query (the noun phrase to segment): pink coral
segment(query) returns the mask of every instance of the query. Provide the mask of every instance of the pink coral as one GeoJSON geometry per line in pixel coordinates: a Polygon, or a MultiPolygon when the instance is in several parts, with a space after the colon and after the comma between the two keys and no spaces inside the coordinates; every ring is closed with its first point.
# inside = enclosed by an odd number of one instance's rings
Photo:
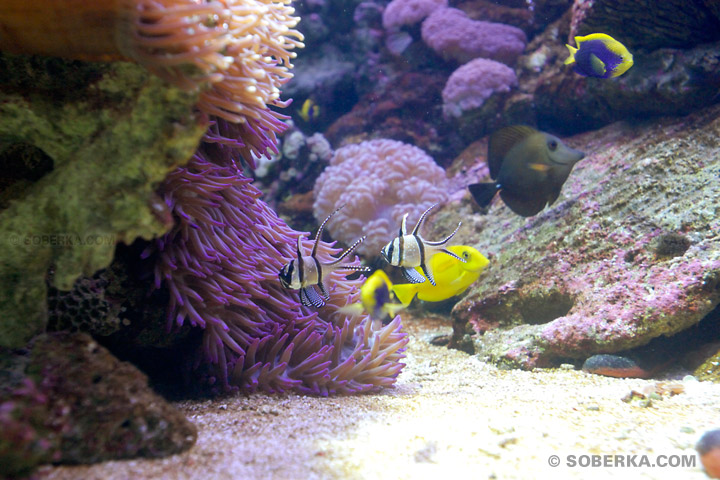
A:
{"type": "Polygon", "coordinates": [[[517,79],[514,71],[504,64],[490,60],[478,58],[460,67],[451,74],[442,92],[443,102],[443,112],[446,117],[460,117],[464,111],[481,107],[486,100],[496,92],[509,92],[511,88],[517,85],[517,79]]]}
{"type": "Polygon", "coordinates": [[[439,8],[447,7],[449,0],[393,0],[388,4],[383,13],[383,27],[388,30],[397,29],[402,26],[416,24],[422,20],[435,10],[439,8]]]}
{"type": "Polygon", "coordinates": [[[460,63],[464,63],[476,58],[488,58],[512,65],[524,50],[527,39],[524,32],[518,28],[504,24],[472,20],[463,11],[453,8],[442,8],[436,10],[426,18],[422,25],[422,37],[424,42],[444,58],[454,60],[460,63]]]}
{"type": "Polygon", "coordinates": [[[408,224],[414,224],[424,210],[434,203],[443,202],[446,198],[446,179],[444,170],[435,163],[432,158],[419,148],[395,140],[379,139],[346,146],[338,149],[330,162],[330,166],[317,179],[314,189],[316,199],[314,210],[315,217],[322,220],[338,207],[345,205],[328,223],[327,229],[334,238],[350,244],[362,235],[367,235],[367,239],[358,249],[358,253],[369,256],[377,256],[382,247],[396,235],[403,215],[409,213],[408,224]]]}

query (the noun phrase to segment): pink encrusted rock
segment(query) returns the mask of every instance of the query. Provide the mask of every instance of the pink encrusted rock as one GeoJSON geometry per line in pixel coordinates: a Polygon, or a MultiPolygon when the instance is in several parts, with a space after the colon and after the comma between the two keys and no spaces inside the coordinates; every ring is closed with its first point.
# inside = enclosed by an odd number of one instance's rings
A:
{"type": "MultiPolygon", "coordinates": [[[[476,351],[495,362],[528,368],[555,364],[565,358],[585,358],[598,353],[615,353],[645,345],[653,339],[673,335],[696,324],[720,303],[720,141],[720,107],[716,106],[683,118],[670,118],[643,125],[622,122],[566,140],[589,154],[579,163],[564,186],[557,203],[528,220],[515,215],[501,202],[495,202],[487,215],[461,219],[474,226],[474,232],[460,230],[455,241],[470,244],[488,254],[492,262],[487,274],[454,309],[455,329],[454,343],[466,349],[471,326],[482,334],[475,337],[476,351]]],[[[452,214],[442,219],[448,225],[457,220],[452,214]]]]}

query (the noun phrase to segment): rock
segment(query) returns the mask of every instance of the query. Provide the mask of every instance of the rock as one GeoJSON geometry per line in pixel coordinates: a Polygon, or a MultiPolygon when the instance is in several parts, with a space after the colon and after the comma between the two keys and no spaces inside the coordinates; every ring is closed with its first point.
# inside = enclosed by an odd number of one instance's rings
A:
{"type": "Polygon", "coordinates": [[[193,110],[198,95],[172,88],[140,67],[126,63],[95,64],[1,54],[0,59],[0,185],[9,185],[10,195],[2,194],[0,215],[0,346],[22,347],[31,336],[42,331],[46,323],[46,276],[52,266],[54,286],[68,291],[80,275],[90,275],[109,264],[118,242],[130,243],[137,237],[151,238],[165,232],[171,225],[158,209],[154,189],[167,173],[192,155],[206,126],[193,110]]]}
{"type": "Polygon", "coordinates": [[[565,46],[569,32],[570,12],[529,43],[525,55],[519,58],[517,72],[519,87],[516,94],[508,100],[501,117],[512,117],[509,106],[526,114],[524,123],[533,121],[540,129],[566,135],[599,128],[612,122],[631,117],[646,117],[668,115],[684,115],[719,101],[718,90],[720,83],[720,60],[717,55],[720,42],[674,48],[663,48],[646,51],[631,45],[627,45],[634,57],[634,65],[622,76],[611,79],[599,79],[580,76],[562,62],[569,56],[565,46]]]}
{"type": "Polygon", "coordinates": [[[720,19],[717,3],[709,0],[665,0],[660,2],[651,0],[640,0],[629,2],[621,0],[574,0],[570,38],[595,33],[605,33],[614,37],[630,48],[636,48],[649,51],[668,47],[686,49],[701,44],[720,40],[720,19]]]}
{"type": "MultiPolygon", "coordinates": [[[[697,323],[720,303],[720,218],[716,199],[720,197],[720,141],[720,107],[716,106],[683,118],[666,118],[651,124],[618,122],[599,131],[569,139],[568,143],[589,153],[575,168],[555,205],[525,221],[497,201],[486,216],[467,222],[474,227],[457,233],[457,243],[469,243],[488,255],[491,262],[485,275],[453,309],[455,324],[454,342],[463,338],[470,323],[482,334],[476,341],[476,351],[497,362],[530,368],[559,362],[561,358],[580,359],[599,353],[614,353],[644,345],[656,337],[671,336],[697,323]],[[657,255],[658,239],[670,234],[680,235],[691,242],[687,250],[673,250],[673,255],[657,255]]],[[[446,216],[439,213],[436,228],[441,230],[468,216],[455,206],[446,216]]]]}

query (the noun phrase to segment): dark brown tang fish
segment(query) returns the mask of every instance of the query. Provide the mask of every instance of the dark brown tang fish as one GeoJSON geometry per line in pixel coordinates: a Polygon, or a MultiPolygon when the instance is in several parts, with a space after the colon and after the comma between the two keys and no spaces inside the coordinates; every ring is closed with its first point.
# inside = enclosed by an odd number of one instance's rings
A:
{"type": "Polygon", "coordinates": [[[489,205],[498,190],[503,201],[513,212],[526,217],[535,215],[548,205],[555,202],[574,165],[584,157],[584,153],[566,146],[559,138],[527,126],[510,126],[497,131],[490,135],[488,149],[488,161],[491,178],[496,182],[471,184],[467,187],[479,205],[483,207],[489,205]]]}

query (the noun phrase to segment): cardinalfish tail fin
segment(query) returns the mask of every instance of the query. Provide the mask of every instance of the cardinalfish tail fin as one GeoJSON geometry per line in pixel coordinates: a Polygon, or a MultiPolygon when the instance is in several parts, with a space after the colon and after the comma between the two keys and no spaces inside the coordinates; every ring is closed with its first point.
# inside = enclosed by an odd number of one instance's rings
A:
{"type": "Polygon", "coordinates": [[[403,308],[409,306],[418,291],[418,284],[395,284],[392,288],[395,295],[402,305],[403,308]]]}
{"type": "Polygon", "coordinates": [[[488,206],[498,191],[497,183],[477,183],[468,185],[468,188],[471,194],[480,207],[484,208],[488,206]]]}
{"type": "Polygon", "coordinates": [[[578,49],[568,44],[566,44],[567,49],[568,48],[569,52],[569,56],[564,62],[565,65],[571,64],[575,62],[575,54],[578,50],[578,49]]]}

